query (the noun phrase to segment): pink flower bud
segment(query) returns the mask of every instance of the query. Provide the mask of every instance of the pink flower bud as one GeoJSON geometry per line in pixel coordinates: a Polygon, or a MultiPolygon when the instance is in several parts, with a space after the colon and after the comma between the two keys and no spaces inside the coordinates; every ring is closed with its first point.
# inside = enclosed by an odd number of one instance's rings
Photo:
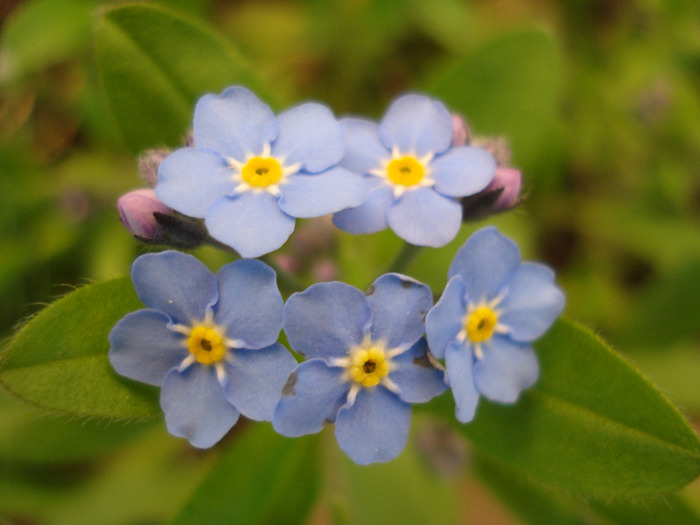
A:
{"type": "Polygon", "coordinates": [[[160,213],[168,216],[174,212],[157,198],[154,190],[150,188],[145,188],[132,191],[123,195],[118,199],[117,204],[121,220],[128,230],[134,235],[144,240],[157,240],[162,238],[164,233],[162,227],[155,218],[154,213],[160,213]]]}
{"type": "Polygon", "coordinates": [[[522,175],[519,169],[501,166],[497,166],[494,177],[491,183],[482,191],[486,192],[493,191],[502,188],[502,191],[492,206],[492,211],[497,212],[504,211],[517,205],[520,201],[520,195],[522,184],[522,175]]]}
{"type": "Polygon", "coordinates": [[[461,115],[456,114],[452,114],[453,136],[452,144],[455,146],[463,145],[470,141],[470,133],[467,125],[464,119],[461,115]]]}
{"type": "Polygon", "coordinates": [[[138,167],[142,180],[150,187],[156,187],[158,168],[160,164],[171,152],[169,149],[154,149],[142,152],[138,160],[138,167]]]}

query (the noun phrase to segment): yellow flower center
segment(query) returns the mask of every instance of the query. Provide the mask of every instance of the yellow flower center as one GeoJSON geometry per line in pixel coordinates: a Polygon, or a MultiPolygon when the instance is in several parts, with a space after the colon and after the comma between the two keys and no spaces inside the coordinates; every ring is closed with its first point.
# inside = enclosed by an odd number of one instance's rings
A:
{"type": "Polygon", "coordinates": [[[272,157],[252,157],[242,168],[242,179],[251,186],[258,187],[267,187],[279,181],[282,176],[282,169],[278,161],[272,157]]]}
{"type": "Polygon", "coordinates": [[[425,170],[422,164],[412,156],[405,156],[392,160],[387,167],[387,177],[395,184],[405,186],[410,186],[418,184],[423,178],[425,174],[425,170]]]}
{"type": "Polygon", "coordinates": [[[475,343],[481,342],[490,338],[494,333],[497,322],[497,315],[492,309],[486,306],[482,306],[475,309],[468,318],[465,326],[467,334],[470,340],[475,343]]]}
{"type": "Polygon", "coordinates": [[[190,353],[194,355],[197,361],[203,364],[211,364],[219,361],[225,357],[226,349],[221,334],[213,328],[202,325],[197,325],[190,331],[187,344],[190,353]]]}
{"type": "Polygon", "coordinates": [[[349,369],[351,377],[354,381],[366,387],[376,386],[384,376],[388,375],[389,370],[389,362],[386,357],[384,351],[376,347],[370,347],[357,351],[352,358],[349,369]]]}

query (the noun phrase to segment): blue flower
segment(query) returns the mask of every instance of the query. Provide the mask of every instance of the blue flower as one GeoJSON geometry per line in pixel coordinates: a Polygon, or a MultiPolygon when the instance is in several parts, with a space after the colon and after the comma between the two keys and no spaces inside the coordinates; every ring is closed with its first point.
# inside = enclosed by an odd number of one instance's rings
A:
{"type": "Polygon", "coordinates": [[[431,353],[436,357],[445,359],[447,378],[455,397],[457,418],[462,422],[469,422],[474,416],[480,394],[493,401],[507,404],[515,402],[521,391],[536,383],[539,371],[537,358],[530,344],[547,330],[564,307],[564,295],[554,283],[554,273],[545,265],[533,263],[522,263],[517,246],[498,232],[493,226],[475,232],[458,251],[449,268],[449,281],[439,301],[428,314],[426,322],[427,337],[431,353]]]}
{"type": "Polygon", "coordinates": [[[354,234],[378,232],[389,226],[399,237],[415,245],[438,247],[445,245],[455,237],[461,225],[462,209],[457,199],[474,194],[485,188],[494,176],[496,163],[492,156],[483,149],[465,146],[452,146],[453,134],[452,117],[442,103],[422,95],[410,94],[399,97],[392,103],[380,124],[356,118],[346,118],[341,121],[347,132],[347,153],[340,165],[364,176],[368,186],[368,196],[361,206],[340,211],[332,218],[337,227],[354,234]]]}
{"type": "Polygon", "coordinates": [[[186,215],[204,219],[211,236],[235,249],[244,257],[258,257],[281,247],[294,230],[296,218],[317,217],[363,203],[366,190],[360,177],[336,165],[346,152],[344,130],[328,108],[316,103],[301,104],[277,116],[250,91],[242,87],[233,87],[225,90],[220,96],[206,95],[199,100],[194,113],[193,134],[194,146],[177,150],[160,164],[156,192],[160,200],[172,208],[186,215]]]}
{"type": "Polygon", "coordinates": [[[174,251],[139,256],[132,265],[132,279],[138,295],[147,308],[128,314],[111,330],[109,359],[117,372],[132,379],[162,387],[160,399],[168,429],[175,436],[187,438],[196,447],[207,448],[219,441],[237,421],[240,413],[253,420],[270,420],[282,386],[296,365],[295,359],[277,340],[283,320],[283,301],[277,288],[275,272],[261,261],[239,260],[224,266],[215,276],[193,256],[174,251]]]}
{"type": "Polygon", "coordinates": [[[423,318],[432,305],[432,294],[426,285],[399,274],[387,274],[378,278],[366,293],[340,282],[319,283],[291,296],[285,306],[284,329],[292,348],[311,359],[300,364],[286,383],[273,417],[273,427],[285,436],[299,436],[320,431],[324,425],[335,422],[335,434],[340,447],[358,464],[392,460],[404,449],[409,432],[411,411],[410,403],[425,402],[446,389],[443,372],[433,367],[426,353],[423,318]]]}

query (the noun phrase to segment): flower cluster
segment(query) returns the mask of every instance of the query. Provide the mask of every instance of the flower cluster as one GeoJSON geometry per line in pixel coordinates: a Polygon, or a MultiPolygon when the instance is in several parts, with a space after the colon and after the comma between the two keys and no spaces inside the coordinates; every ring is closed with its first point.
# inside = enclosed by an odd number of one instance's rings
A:
{"type": "MultiPolygon", "coordinates": [[[[171,251],[141,255],[132,266],[132,281],[146,308],[126,315],[111,331],[109,358],[115,370],[126,377],[161,387],[160,399],[168,431],[203,449],[215,445],[242,416],[271,423],[276,431],[289,438],[317,432],[332,423],[339,446],[355,463],[366,464],[394,459],[405,447],[409,433],[412,404],[425,403],[450,388],[455,399],[457,419],[465,424],[474,418],[480,396],[499,403],[512,403],[538,379],[539,365],[531,343],[544,333],[563,309],[564,299],[551,270],[540,264],[522,263],[516,245],[491,227],[478,230],[457,252],[449,269],[447,285],[436,305],[430,287],[406,275],[391,272],[380,276],[365,292],[339,281],[314,284],[282,300],[275,271],[262,261],[242,258],[224,266],[214,275],[192,255],[171,251]],[[282,328],[292,349],[304,359],[300,364],[278,340],[282,328]]],[[[388,227],[410,244],[441,247],[455,237],[463,218],[463,198],[494,191],[499,165],[487,151],[466,144],[466,128],[439,102],[422,95],[404,95],[393,102],[379,124],[353,117],[337,121],[326,107],[313,103],[303,104],[276,116],[246,88],[234,87],[219,96],[207,95],[198,102],[190,145],[169,154],[158,152],[156,188],[123,198],[119,203],[122,220],[148,242],[166,239],[191,247],[209,235],[247,257],[257,257],[280,247],[293,232],[295,219],[332,214],[335,226],[353,233],[372,233],[388,227]]],[[[148,163],[149,179],[153,180],[154,163],[148,163]]],[[[495,189],[500,196],[507,184],[495,189]]]]}

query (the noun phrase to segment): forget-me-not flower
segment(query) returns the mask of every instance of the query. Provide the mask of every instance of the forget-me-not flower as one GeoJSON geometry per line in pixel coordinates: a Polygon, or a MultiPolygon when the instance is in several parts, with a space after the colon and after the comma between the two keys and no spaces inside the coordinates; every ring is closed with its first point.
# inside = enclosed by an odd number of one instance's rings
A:
{"type": "Polygon", "coordinates": [[[432,305],[432,294],[427,286],[403,275],[385,274],[377,279],[365,294],[352,286],[339,282],[319,283],[291,296],[285,306],[284,330],[293,349],[310,358],[298,366],[285,385],[273,418],[273,426],[281,434],[292,437],[318,432],[324,425],[335,422],[335,434],[340,447],[357,463],[364,464],[391,460],[404,449],[409,432],[412,403],[425,402],[446,389],[443,372],[433,367],[427,355],[424,334],[424,317],[432,305]]]}
{"type": "Polygon", "coordinates": [[[539,365],[531,343],[546,331],[564,307],[564,295],[554,283],[554,272],[546,266],[536,263],[522,263],[517,246],[491,226],[475,232],[458,251],[451,264],[448,275],[449,281],[440,299],[428,314],[426,322],[427,337],[431,353],[436,357],[445,359],[447,379],[452,389],[456,404],[456,417],[462,422],[469,422],[474,416],[480,395],[500,403],[514,403],[521,391],[533,385],[538,378],[539,365]]]}
{"type": "Polygon", "coordinates": [[[132,264],[132,278],[137,294],[147,308],[126,315],[111,331],[109,359],[118,373],[135,380],[162,387],[160,399],[168,429],[174,436],[185,437],[196,447],[207,448],[219,441],[237,421],[240,413],[254,420],[270,420],[281,389],[297,362],[277,341],[283,320],[283,302],[276,284],[276,273],[261,261],[239,260],[223,266],[215,276],[194,256],[174,251],[165,252],[142,255],[132,264]]]}
{"type": "Polygon", "coordinates": [[[245,87],[230,87],[220,95],[204,95],[196,105],[193,124],[194,147],[181,148],[170,155],[159,166],[156,192],[160,200],[175,210],[192,217],[203,218],[211,236],[233,248],[244,257],[258,257],[281,247],[294,230],[296,218],[317,217],[361,204],[367,191],[360,177],[337,165],[345,153],[345,132],[328,107],[315,103],[304,103],[275,116],[271,109],[245,87]]]}
{"type": "Polygon", "coordinates": [[[443,246],[452,240],[459,230],[462,218],[462,209],[458,199],[478,192],[486,187],[494,176],[496,163],[492,156],[483,149],[461,145],[453,146],[453,124],[451,115],[442,103],[423,95],[409,94],[400,97],[393,102],[379,124],[358,118],[346,118],[341,121],[347,132],[347,153],[340,165],[364,176],[368,187],[368,196],[361,206],[340,211],[333,216],[334,224],[343,230],[356,234],[377,232],[389,227],[400,237],[411,244],[436,247],[443,246]]]}

